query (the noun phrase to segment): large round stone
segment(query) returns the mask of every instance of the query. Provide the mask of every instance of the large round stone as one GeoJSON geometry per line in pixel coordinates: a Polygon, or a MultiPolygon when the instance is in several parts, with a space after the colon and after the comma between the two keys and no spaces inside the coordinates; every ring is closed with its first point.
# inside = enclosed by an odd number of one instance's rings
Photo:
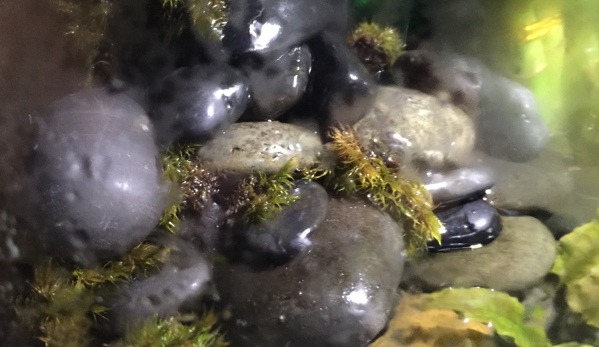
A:
{"type": "Polygon", "coordinates": [[[461,163],[465,161],[473,149],[475,142],[475,130],[473,122],[464,112],[447,102],[443,102],[432,96],[413,90],[396,87],[381,87],[373,108],[366,117],[355,125],[363,144],[385,155],[392,155],[408,161],[424,164],[433,167],[443,167],[449,164],[461,163]]]}
{"type": "Polygon", "coordinates": [[[37,222],[36,232],[42,248],[51,254],[72,259],[84,263],[100,258],[119,256],[144,239],[158,222],[164,205],[164,193],[160,184],[161,170],[157,160],[158,152],[153,139],[151,124],[143,109],[126,95],[112,94],[103,89],[90,89],[66,97],[52,104],[43,117],[40,117],[35,147],[32,154],[31,169],[31,192],[33,221],[37,222]]]}
{"type": "Polygon", "coordinates": [[[314,346],[364,347],[384,328],[397,297],[396,291],[403,270],[404,246],[400,228],[392,218],[360,200],[333,200],[329,202],[326,218],[318,228],[312,232],[311,239],[312,244],[288,263],[268,270],[253,271],[239,265],[223,266],[215,271],[216,284],[225,301],[229,304],[232,317],[227,323],[227,335],[233,346],[289,347],[314,346]]]}
{"type": "Polygon", "coordinates": [[[477,286],[490,288],[501,291],[516,291],[523,290],[533,285],[543,278],[551,269],[557,253],[557,243],[548,229],[539,221],[531,217],[502,217],[503,229],[500,235],[491,243],[480,248],[446,253],[434,253],[411,261],[407,267],[408,281],[422,285],[428,289],[438,289],[442,287],[473,287],[477,286]]]}

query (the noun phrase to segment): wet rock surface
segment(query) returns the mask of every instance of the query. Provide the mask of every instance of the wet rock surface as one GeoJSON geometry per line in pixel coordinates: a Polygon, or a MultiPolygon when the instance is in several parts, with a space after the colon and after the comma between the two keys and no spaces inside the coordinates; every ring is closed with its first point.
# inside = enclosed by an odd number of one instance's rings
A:
{"type": "Polygon", "coordinates": [[[461,249],[467,249],[480,247],[488,244],[497,238],[501,232],[502,228],[500,217],[498,213],[493,206],[483,200],[476,200],[462,205],[440,211],[435,213],[445,228],[440,246],[436,241],[431,241],[428,246],[429,251],[440,252],[454,251],[461,249]]]}
{"type": "Polygon", "coordinates": [[[106,314],[110,323],[110,331],[118,335],[122,335],[126,332],[127,328],[155,315],[162,317],[175,315],[179,312],[192,312],[202,308],[201,303],[202,296],[211,289],[212,272],[211,265],[193,246],[173,237],[166,237],[159,241],[170,249],[166,263],[161,267],[159,272],[147,278],[141,279],[122,285],[109,298],[106,303],[108,310],[106,314]]]}
{"type": "Polygon", "coordinates": [[[250,107],[242,119],[247,120],[270,120],[275,119],[295,104],[302,96],[308,84],[312,63],[312,57],[308,46],[304,45],[293,48],[287,52],[275,54],[263,61],[259,58],[252,59],[251,56],[241,67],[248,77],[251,97],[250,107]]]}
{"type": "Polygon", "coordinates": [[[235,235],[242,238],[238,246],[246,252],[237,250],[236,257],[246,257],[245,262],[256,264],[262,263],[279,264],[285,263],[312,245],[312,233],[324,220],[327,212],[328,200],[328,195],[325,189],[318,184],[313,182],[304,181],[296,184],[290,195],[301,198],[288,206],[284,206],[274,219],[255,224],[235,230],[235,235]]]}
{"type": "Polygon", "coordinates": [[[374,107],[365,118],[356,124],[356,128],[364,144],[386,155],[391,155],[428,166],[441,169],[449,164],[463,163],[473,149],[475,141],[475,130],[473,122],[468,116],[451,104],[443,102],[433,97],[414,90],[396,87],[380,87],[374,107]]]}
{"type": "Polygon", "coordinates": [[[443,253],[434,253],[408,263],[406,269],[406,283],[417,283],[429,289],[437,289],[443,287],[469,287],[478,286],[490,288],[501,291],[519,291],[530,287],[540,280],[550,271],[557,253],[557,244],[552,234],[541,222],[534,218],[526,217],[501,217],[503,229],[497,239],[489,244],[477,249],[443,253]]]}
{"type": "Polygon", "coordinates": [[[403,263],[403,242],[400,229],[394,220],[360,200],[343,200],[331,199],[329,203],[326,219],[311,235],[312,245],[287,264],[263,271],[254,272],[242,266],[222,266],[215,270],[217,286],[233,317],[227,323],[227,335],[232,341],[231,346],[285,346],[288,342],[290,347],[301,346],[365,346],[385,325],[397,298],[396,289],[402,273],[403,263]]]}
{"type": "Polygon", "coordinates": [[[493,169],[483,166],[476,167],[464,167],[447,171],[440,171],[436,172],[428,171],[420,176],[425,188],[431,193],[434,204],[450,205],[461,201],[474,199],[479,197],[484,196],[486,190],[495,185],[497,175],[493,169]]]}
{"type": "Polygon", "coordinates": [[[297,158],[299,166],[307,166],[316,162],[323,148],[320,138],[308,130],[299,126],[272,121],[273,122],[236,123],[200,148],[198,152],[198,159],[206,162],[217,170],[229,170],[243,172],[262,171],[268,173],[275,173],[293,157],[297,158]]]}
{"type": "Polygon", "coordinates": [[[215,134],[226,129],[240,117],[245,110],[249,99],[247,78],[238,71],[226,65],[220,64],[209,64],[205,65],[178,69],[165,78],[158,87],[154,88],[149,94],[150,116],[154,124],[158,143],[162,145],[167,145],[174,141],[204,141],[210,138],[215,134]]]}
{"type": "Polygon", "coordinates": [[[39,126],[31,163],[31,182],[27,197],[30,201],[22,212],[34,222],[34,239],[38,239],[44,250],[56,256],[70,258],[84,264],[93,261],[95,257],[103,258],[121,255],[145,238],[157,223],[163,208],[164,192],[160,184],[161,170],[157,163],[158,152],[154,143],[151,124],[142,108],[125,95],[113,95],[102,89],[90,89],[66,97],[52,104],[43,118],[38,119],[39,126]]]}

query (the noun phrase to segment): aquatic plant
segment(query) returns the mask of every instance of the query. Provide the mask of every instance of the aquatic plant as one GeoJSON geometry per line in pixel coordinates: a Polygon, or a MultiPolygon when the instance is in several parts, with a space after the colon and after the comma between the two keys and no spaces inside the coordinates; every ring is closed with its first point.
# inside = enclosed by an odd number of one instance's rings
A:
{"type": "Polygon", "coordinates": [[[220,40],[223,36],[223,30],[228,20],[227,6],[225,0],[162,0],[163,5],[168,13],[175,13],[182,9],[186,11],[189,17],[190,24],[193,29],[203,37],[211,39],[220,40]]]}
{"type": "Polygon", "coordinates": [[[150,318],[139,326],[129,330],[123,339],[109,345],[109,347],[224,347],[229,345],[214,327],[217,322],[217,317],[210,311],[206,311],[202,317],[172,317],[161,319],[155,316],[150,318]]]}
{"type": "Polygon", "coordinates": [[[403,46],[403,42],[399,32],[396,28],[390,27],[383,27],[373,22],[361,22],[348,36],[347,41],[351,49],[356,53],[358,57],[371,73],[375,73],[384,69],[392,65],[402,53],[403,46]]]}
{"type": "Polygon", "coordinates": [[[334,168],[325,170],[319,169],[306,170],[304,174],[306,179],[313,179],[324,176],[324,184],[335,191],[350,194],[361,194],[366,196],[381,209],[389,213],[397,220],[403,224],[405,232],[406,249],[411,256],[426,250],[428,242],[434,240],[441,243],[441,235],[442,225],[432,211],[433,207],[431,196],[421,183],[408,180],[396,169],[389,168],[381,158],[361,146],[356,130],[349,128],[333,128],[329,135],[332,140],[331,148],[337,158],[334,168]]]}

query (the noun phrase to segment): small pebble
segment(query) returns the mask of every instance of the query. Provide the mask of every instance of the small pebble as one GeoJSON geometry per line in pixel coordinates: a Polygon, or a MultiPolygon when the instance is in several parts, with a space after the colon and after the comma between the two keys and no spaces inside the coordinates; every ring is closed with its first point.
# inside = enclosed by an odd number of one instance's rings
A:
{"type": "Polygon", "coordinates": [[[549,230],[537,219],[526,216],[522,217],[501,217],[503,228],[501,234],[490,244],[475,249],[441,253],[431,253],[408,263],[406,270],[406,283],[411,283],[419,285],[428,290],[435,290],[446,287],[474,287],[478,286],[501,291],[520,291],[535,285],[550,271],[557,254],[557,243],[549,230]]]}
{"type": "Polygon", "coordinates": [[[476,248],[486,245],[496,239],[501,232],[502,228],[500,217],[496,210],[488,203],[482,200],[477,200],[468,203],[441,211],[435,213],[445,228],[442,238],[441,244],[435,241],[431,241],[428,246],[429,251],[440,252],[445,252],[463,249],[476,248]]]}
{"type": "Polygon", "coordinates": [[[300,167],[305,167],[315,163],[323,150],[323,146],[319,137],[306,129],[299,126],[272,121],[267,122],[250,122],[236,123],[200,148],[198,152],[198,159],[207,163],[217,170],[228,170],[248,173],[259,171],[267,173],[275,173],[280,169],[292,158],[296,159],[300,167]]]}
{"type": "Polygon", "coordinates": [[[494,186],[497,178],[494,170],[484,166],[476,167],[464,167],[448,171],[428,171],[420,176],[425,188],[432,194],[433,201],[436,205],[441,204],[447,205],[484,196],[486,190],[494,186]]]}
{"type": "Polygon", "coordinates": [[[443,102],[429,95],[413,90],[397,87],[381,87],[378,94],[374,107],[365,118],[356,124],[356,129],[364,145],[385,156],[393,156],[403,159],[408,163],[420,164],[432,168],[442,168],[463,162],[468,158],[474,146],[475,140],[475,130],[473,122],[465,113],[449,103],[443,102]]]}
{"type": "Polygon", "coordinates": [[[238,71],[225,64],[210,64],[199,66],[180,68],[169,75],[156,87],[149,92],[150,117],[155,125],[157,141],[160,145],[166,145],[176,141],[194,141],[199,142],[206,141],[219,132],[225,130],[240,117],[245,110],[249,99],[248,82],[246,77],[238,71]]]}

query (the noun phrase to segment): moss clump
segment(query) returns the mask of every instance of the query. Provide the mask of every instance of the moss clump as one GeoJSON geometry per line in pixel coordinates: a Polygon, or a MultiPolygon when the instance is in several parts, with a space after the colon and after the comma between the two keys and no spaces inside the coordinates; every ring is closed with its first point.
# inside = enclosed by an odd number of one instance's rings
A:
{"type": "Polygon", "coordinates": [[[96,292],[100,287],[122,281],[129,281],[138,276],[145,275],[150,271],[159,267],[165,260],[169,249],[143,243],[134,248],[122,260],[107,263],[102,268],[88,269],[76,269],[70,272],[65,268],[50,262],[34,269],[33,295],[15,308],[17,314],[24,326],[29,327],[33,333],[38,334],[47,347],[84,347],[89,345],[92,340],[90,332],[94,317],[103,313],[106,309],[96,303],[96,292]]]}
{"type": "Polygon", "coordinates": [[[173,317],[162,319],[155,317],[150,318],[139,327],[131,329],[123,339],[109,345],[109,347],[224,347],[229,345],[214,327],[217,321],[216,317],[212,312],[208,312],[199,318],[193,317],[192,321],[188,319],[184,323],[182,317],[173,317]]]}
{"type": "Polygon", "coordinates": [[[403,43],[398,30],[392,27],[382,27],[375,23],[363,22],[356,27],[349,35],[347,40],[350,47],[371,73],[376,73],[392,65],[402,53],[403,43]]]}
{"type": "Polygon", "coordinates": [[[398,170],[387,167],[381,158],[361,146],[358,137],[353,129],[344,128],[342,129],[333,129],[330,134],[332,141],[331,147],[337,159],[334,167],[326,170],[318,169],[306,170],[304,174],[305,178],[311,180],[319,177],[323,178],[324,184],[336,191],[351,194],[359,193],[366,196],[383,210],[389,213],[397,220],[402,222],[405,232],[406,248],[409,254],[413,255],[426,250],[428,241],[435,240],[440,243],[442,224],[433,213],[432,199],[429,193],[421,183],[408,180],[402,177],[398,170]]]}
{"type": "Polygon", "coordinates": [[[173,14],[183,10],[187,13],[191,27],[202,37],[217,40],[223,39],[223,30],[228,20],[226,0],[162,0],[164,6],[167,12],[173,14]]]}

